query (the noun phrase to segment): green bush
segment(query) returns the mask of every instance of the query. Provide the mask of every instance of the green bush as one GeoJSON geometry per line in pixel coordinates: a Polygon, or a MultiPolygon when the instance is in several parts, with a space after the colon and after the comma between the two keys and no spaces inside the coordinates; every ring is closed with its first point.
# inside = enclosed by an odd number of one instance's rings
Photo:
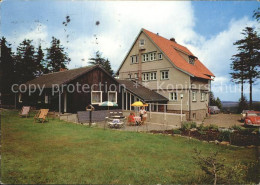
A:
{"type": "Polygon", "coordinates": [[[247,135],[253,134],[251,133],[256,130],[255,129],[255,128],[244,128],[240,130],[239,133],[247,135]]]}
{"type": "Polygon", "coordinates": [[[218,138],[219,141],[228,141],[229,143],[230,139],[230,135],[231,135],[230,131],[221,131],[218,138]]]}
{"type": "Polygon", "coordinates": [[[210,124],[210,126],[208,128],[211,130],[218,130],[218,126],[214,124],[210,124]]]}
{"type": "Polygon", "coordinates": [[[196,128],[200,131],[205,131],[209,130],[209,126],[205,126],[202,124],[198,127],[196,128]]]}
{"type": "Polygon", "coordinates": [[[181,130],[177,129],[174,129],[173,132],[173,134],[181,134],[181,130]]]}
{"type": "Polygon", "coordinates": [[[232,127],[231,125],[231,129],[238,131],[240,131],[244,129],[242,126],[237,125],[233,125],[232,127]]]}
{"type": "Polygon", "coordinates": [[[182,122],[181,130],[188,130],[192,128],[196,128],[196,123],[194,122],[184,122],[183,124],[182,122]]]}
{"type": "Polygon", "coordinates": [[[198,133],[200,133],[202,135],[206,135],[206,132],[204,131],[198,131],[198,133]]]}
{"type": "Polygon", "coordinates": [[[191,128],[196,128],[197,126],[196,122],[191,122],[190,125],[191,128]]]}

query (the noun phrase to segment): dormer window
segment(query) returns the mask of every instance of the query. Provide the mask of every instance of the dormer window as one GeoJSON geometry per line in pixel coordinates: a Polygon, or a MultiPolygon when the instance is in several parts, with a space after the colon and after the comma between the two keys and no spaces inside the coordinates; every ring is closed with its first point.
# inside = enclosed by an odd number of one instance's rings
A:
{"type": "Polygon", "coordinates": [[[193,56],[189,56],[189,64],[190,64],[194,65],[195,61],[195,57],[193,56]]]}
{"type": "Polygon", "coordinates": [[[139,42],[139,46],[144,46],[145,44],[145,40],[144,39],[140,39],[139,42]]]}

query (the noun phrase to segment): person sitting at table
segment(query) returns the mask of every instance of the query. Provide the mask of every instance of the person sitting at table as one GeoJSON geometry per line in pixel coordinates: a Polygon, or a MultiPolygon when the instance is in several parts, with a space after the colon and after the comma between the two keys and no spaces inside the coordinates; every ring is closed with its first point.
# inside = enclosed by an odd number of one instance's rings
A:
{"type": "Polygon", "coordinates": [[[141,119],[142,122],[143,120],[143,115],[147,113],[146,112],[144,108],[145,107],[142,107],[139,112],[141,119]]]}
{"type": "Polygon", "coordinates": [[[131,112],[129,116],[128,117],[128,124],[130,125],[134,125],[135,123],[135,121],[134,117],[135,117],[134,113],[131,112]]]}

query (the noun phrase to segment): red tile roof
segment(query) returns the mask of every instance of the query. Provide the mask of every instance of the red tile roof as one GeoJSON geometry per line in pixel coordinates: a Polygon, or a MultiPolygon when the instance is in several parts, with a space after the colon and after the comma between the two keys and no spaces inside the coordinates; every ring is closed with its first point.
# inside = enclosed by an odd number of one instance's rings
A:
{"type": "Polygon", "coordinates": [[[196,77],[207,79],[212,79],[208,76],[214,76],[214,74],[208,69],[197,59],[195,61],[194,65],[190,64],[179,54],[177,50],[178,50],[187,54],[187,55],[191,55],[194,56],[187,48],[183,46],[158,35],[151,32],[145,29],[142,29],[143,32],[152,39],[152,40],[162,51],[171,61],[175,66],[183,71],[188,73],[196,77]]]}

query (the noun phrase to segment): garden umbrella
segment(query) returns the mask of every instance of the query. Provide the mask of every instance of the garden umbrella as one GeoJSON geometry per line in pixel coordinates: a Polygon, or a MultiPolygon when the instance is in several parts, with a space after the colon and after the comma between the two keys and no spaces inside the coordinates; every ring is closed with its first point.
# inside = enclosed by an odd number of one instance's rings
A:
{"type": "Polygon", "coordinates": [[[140,107],[144,105],[141,101],[137,101],[132,104],[130,105],[136,107],[140,107]]]}
{"type": "Polygon", "coordinates": [[[118,106],[118,104],[113,102],[107,101],[105,101],[101,103],[100,102],[99,106],[109,106],[107,107],[112,106],[118,106]]]}

